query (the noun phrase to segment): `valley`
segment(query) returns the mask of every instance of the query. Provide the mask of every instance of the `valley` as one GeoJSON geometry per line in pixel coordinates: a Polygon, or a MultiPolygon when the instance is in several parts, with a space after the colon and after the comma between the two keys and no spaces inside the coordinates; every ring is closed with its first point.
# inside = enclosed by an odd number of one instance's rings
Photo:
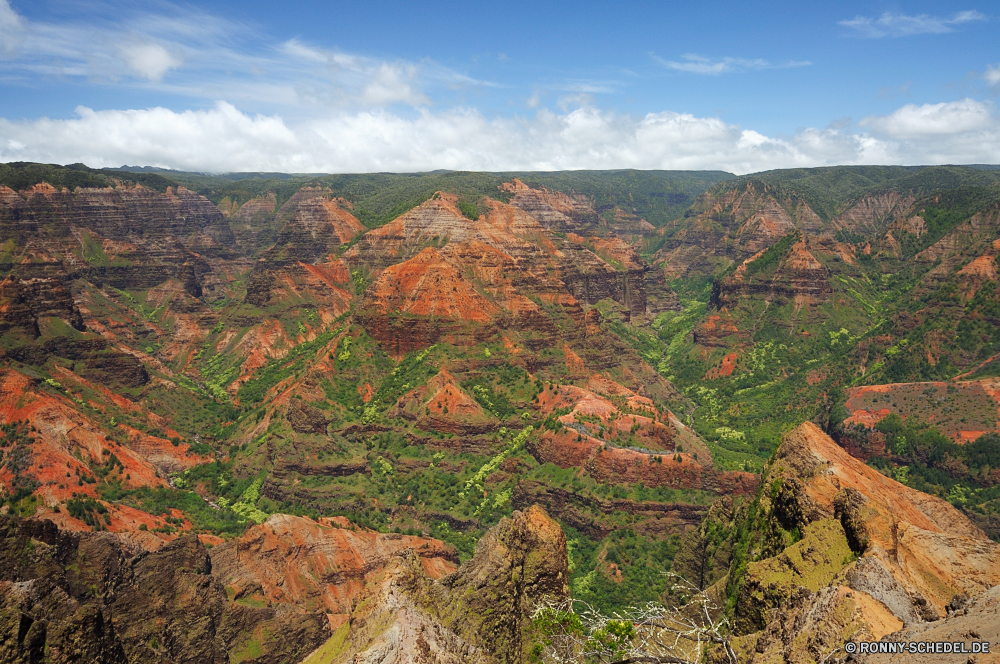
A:
{"type": "Polygon", "coordinates": [[[543,598],[582,601],[607,614],[652,602],[677,602],[668,572],[684,576],[731,621],[730,645],[741,661],[819,662],[850,638],[876,640],[902,629],[931,629],[1000,580],[1000,170],[974,167],[843,167],[773,171],[743,176],[704,171],[615,171],[219,176],[15,163],[0,165],[0,481],[4,574],[0,579],[0,650],[16,661],[91,661],[344,662],[395,652],[406,661],[527,661],[555,638],[535,612],[543,598]]]}

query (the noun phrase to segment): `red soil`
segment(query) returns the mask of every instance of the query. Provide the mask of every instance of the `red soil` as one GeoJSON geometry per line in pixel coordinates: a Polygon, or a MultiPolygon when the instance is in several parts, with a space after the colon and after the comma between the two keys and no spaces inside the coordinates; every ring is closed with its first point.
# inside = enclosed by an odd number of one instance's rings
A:
{"type": "Polygon", "coordinates": [[[736,360],[739,354],[735,352],[725,355],[719,367],[713,367],[706,373],[704,379],[709,380],[729,376],[733,373],[736,365],[736,360]]]}
{"type": "Polygon", "coordinates": [[[958,443],[970,442],[989,431],[1000,431],[1000,379],[991,378],[979,380],[939,382],[886,384],[851,388],[844,405],[852,414],[844,420],[844,425],[856,425],[872,428],[884,418],[894,413],[904,418],[914,416],[924,421],[932,423],[943,433],[958,443]]]}
{"type": "MultiPolygon", "coordinates": [[[[114,471],[126,486],[163,486],[167,482],[160,475],[207,461],[204,457],[188,456],[189,445],[182,443],[176,447],[168,440],[149,435],[124,425],[119,425],[119,431],[127,434],[128,442],[123,445],[111,438],[101,424],[79,410],[78,406],[65,396],[54,396],[40,390],[32,379],[12,369],[0,370],[0,419],[6,422],[25,420],[37,430],[32,434],[32,463],[27,473],[42,484],[34,491],[49,506],[64,502],[75,494],[96,497],[96,484],[82,481],[95,475],[89,466],[107,462],[113,454],[124,467],[114,471]]],[[[0,483],[7,489],[11,487],[12,474],[5,468],[0,474],[0,483]]]]}
{"type": "Polygon", "coordinates": [[[477,292],[475,286],[444,258],[441,251],[429,246],[413,258],[403,263],[391,266],[384,270],[372,286],[368,296],[371,307],[383,314],[399,312],[423,316],[434,316],[461,321],[488,322],[499,308],[477,292]]]}

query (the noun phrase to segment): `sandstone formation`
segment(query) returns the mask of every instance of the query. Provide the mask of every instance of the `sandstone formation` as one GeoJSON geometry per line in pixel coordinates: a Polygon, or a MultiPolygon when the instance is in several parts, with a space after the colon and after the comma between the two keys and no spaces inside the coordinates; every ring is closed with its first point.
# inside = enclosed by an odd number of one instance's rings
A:
{"type": "Polygon", "coordinates": [[[532,189],[516,178],[503,185],[503,189],[513,194],[511,204],[523,210],[534,218],[543,226],[548,229],[561,232],[586,233],[596,230],[600,219],[585,196],[577,195],[573,196],[545,189],[532,189]]]}

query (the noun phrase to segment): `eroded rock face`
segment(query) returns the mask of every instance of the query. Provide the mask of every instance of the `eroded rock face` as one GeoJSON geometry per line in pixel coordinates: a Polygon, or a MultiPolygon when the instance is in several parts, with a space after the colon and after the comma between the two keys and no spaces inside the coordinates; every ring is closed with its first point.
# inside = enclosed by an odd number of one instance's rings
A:
{"type": "Polygon", "coordinates": [[[185,284],[189,292],[199,298],[205,288],[214,288],[220,283],[218,263],[237,259],[234,236],[219,210],[210,201],[180,186],[161,194],[141,186],[98,189],[57,190],[49,185],[38,185],[19,194],[7,189],[0,201],[0,242],[11,241],[21,257],[32,259],[8,264],[9,278],[18,282],[21,295],[35,316],[54,315],[82,330],[80,315],[68,297],[70,280],[80,276],[119,288],[151,288],[173,277],[185,284]]]}
{"type": "Polygon", "coordinates": [[[787,435],[773,464],[785,478],[798,480],[801,484],[789,483],[789,505],[796,505],[804,522],[836,516],[857,543],[864,542],[863,556],[877,558],[916,602],[922,598],[928,607],[919,613],[944,617],[946,603],[956,594],[977,595],[1000,582],[1000,548],[966,517],[947,502],[897,483],[850,456],[814,425],[806,423],[787,435]]]}
{"type": "Polygon", "coordinates": [[[713,289],[711,303],[716,309],[730,309],[738,306],[740,300],[757,298],[780,305],[786,302],[793,302],[798,309],[808,305],[818,305],[828,300],[834,292],[829,282],[831,274],[809,249],[809,244],[804,238],[794,243],[773,274],[758,276],[752,275],[753,261],[760,255],[754,254],[738,267],[732,275],[717,282],[713,289]]]}
{"type": "Polygon", "coordinates": [[[182,537],[151,554],[110,533],[77,534],[60,531],[51,521],[30,521],[0,515],[0,643],[9,661],[40,661],[43,652],[45,661],[119,663],[153,661],[180,663],[228,662],[230,653],[246,651],[252,641],[253,662],[275,662],[303,656],[329,636],[329,627],[322,615],[243,606],[228,600],[222,584],[212,575],[211,558],[196,537],[182,537]]]}
{"type": "Polygon", "coordinates": [[[529,615],[542,597],[562,598],[568,595],[568,565],[565,535],[540,507],[534,506],[503,519],[478,542],[474,557],[451,574],[435,582],[423,574],[417,558],[412,554],[395,560],[374,577],[359,597],[350,626],[305,661],[311,664],[334,662],[390,662],[398,664],[433,661],[450,662],[526,662],[532,631],[529,615]]]}
{"type": "Polygon", "coordinates": [[[908,652],[893,654],[884,653],[860,655],[857,659],[865,664],[887,664],[891,662],[919,661],[934,664],[966,664],[971,661],[981,664],[987,664],[1000,660],[996,651],[1000,636],[1000,585],[972,598],[958,597],[949,610],[949,615],[945,618],[929,622],[914,624],[881,640],[907,643],[961,641],[969,648],[972,642],[986,642],[990,644],[990,654],[971,655],[966,653],[934,654],[912,654],[908,652]]]}
{"type": "Polygon", "coordinates": [[[213,573],[236,599],[263,601],[272,608],[282,605],[302,611],[326,612],[334,626],[347,620],[353,602],[368,581],[395,555],[406,550],[413,550],[424,573],[434,580],[454,571],[458,564],[457,553],[449,546],[435,539],[392,534],[377,533],[349,527],[345,519],[339,523],[328,520],[317,522],[305,517],[273,514],[263,524],[250,528],[243,536],[211,549],[213,573]]]}
{"type": "Polygon", "coordinates": [[[736,611],[737,649],[749,662],[815,662],[835,656],[845,641],[895,639],[900,628],[916,629],[955,610],[955,598],[981,595],[1000,583],[1000,546],[988,539],[981,530],[948,503],[895,482],[850,456],[812,423],[806,422],[785,436],[762,480],[752,549],[761,560],[750,563],[740,578],[736,611]]]}
{"type": "Polygon", "coordinates": [[[457,207],[457,196],[443,192],[437,192],[428,200],[383,226],[366,233],[361,240],[343,256],[353,265],[359,265],[376,273],[395,263],[403,262],[415,255],[429,245],[440,247],[447,243],[464,243],[477,242],[514,256],[541,253],[528,239],[542,238],[544,230],[535,219],[516,208],[497,201],[489,201],[489,214],[476,220],[467,218],[457,207]]]}
{"type": "Polygon", "coordinates": [[[579,195],[572,196],[559,192],[552,191],[545,188],[532,189],[516,178],[510,183],[505,183],[504,189],[514,194],[511,204],[525,211],[546,228],[561,232],[588,233],[597,229],[601,220],[585,196],[579,195]]]}
{"type": "MultiPolygon", "coordinates": [[[[80,411],[66,396],[55,396],[42,390],[37,381],[13,369],[0,370],[0,417],[6,422],[31,421],[35,431],[25,429],[23,447],[30,461],[23,467],[7,463],[0,471],[0,479],[9,487],[18,484],[17,474],[23,482],[34,482],[45,504],[49,506],[65,501],[75,494],[97,498],[96,485],[81,480],[91,475],[90,467],[82,459],[98,464],[107,463],[113,456],[120,465],[119,477],[128,476],[127,486],[167,486],[160,474],[179,471],[207,460],[191,453],[189,444],[173,445],[170,441],[122,425],[112,433],[90,415],[80,411]]],[[[63,513],[46,515],[69,529],[85,529],[84,523],[63,513]]],[[[108,527],[114,530],[127,527],[128,518],[118,523],[118,512],[111,512],[108,527]]],[[[70,380],[77,377],[67,369],[59,377],[73,388],[70,380]]],[[[122,407],[139,410],[139,406],[117,396],[122,407]]],[[[106,387],[109,398],[115,398],[106,387]]]]}

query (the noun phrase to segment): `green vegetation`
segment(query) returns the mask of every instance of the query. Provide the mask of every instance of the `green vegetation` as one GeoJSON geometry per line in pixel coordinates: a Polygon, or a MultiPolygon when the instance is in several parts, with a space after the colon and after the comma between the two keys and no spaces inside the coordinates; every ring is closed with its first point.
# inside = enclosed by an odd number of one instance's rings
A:
{"type": "Polygon", "coordinates": [[[658,601],[667,589],[669,579],[664,573],[669,571],[680,544],[680,537],[675,535],[659,540],[638,534],[632,529],[625,527],[610,534],[599,541],[593,541],[569,526],[564,525],[570,552],[570,585],[573,598],[582,600],[608,614],[651,601],[658,601]]]}
{"type": "MultiPolygon", "coordinates": [[[[1000,512],[1000,487],[996,480],[1000,466],[1000,435],[991,432],[981,436],[973,442],[959,445],[940,433],[938,429],[917,418],[904,419],[893,413],[877,424],[873,430],[852,427],[842,432],[841,436],[850,439],[872,456],[867,463],[884,474],[922,492],[940,497],[971,514],[986,516],[1000,512]]],[[[1000,530],[987,528],[992,538],[1000,540],[1000,530]]]]}
{"type": "Polygon", "coordinates": [[[250,380],[241,385],[238,394],[241,403],[255,405],[263,402],[266,395],[269,390],[286,378],[300,372],[305,367],[307,359],[332,340],[340,332],[338,328],[320,334],[312,341],[305,342],[293,347],[285,357],[272,361],[261,370],[250,380]]]}
{"type": "Polygon", "coordinates": [[[35,429],[26,421],[14,421],[0,424],[0,468],[10,473],[12,477],[8,494],[2,496],[4,502],[16,507],[22,501],[28,498],[40,484],[30,472],[33,458],[32,447],[32,433],[35,429]]]}
{"type": "Polygon", "coordinates": [[[0,165],[0,184],[5,185],[16,191],[21,191],[41,182],[45,182],[57,188],[65,187],[72,190],[78,187],[88,188],[113,186],[117,182],[141,184],[148,188],[163,192],[169,186],[177,186],[173,181],[159,174],[126,172],[113,169],[93,169],[81,164],[74,164],[67,166],[26,162],[12,162],[0,165]]]}

